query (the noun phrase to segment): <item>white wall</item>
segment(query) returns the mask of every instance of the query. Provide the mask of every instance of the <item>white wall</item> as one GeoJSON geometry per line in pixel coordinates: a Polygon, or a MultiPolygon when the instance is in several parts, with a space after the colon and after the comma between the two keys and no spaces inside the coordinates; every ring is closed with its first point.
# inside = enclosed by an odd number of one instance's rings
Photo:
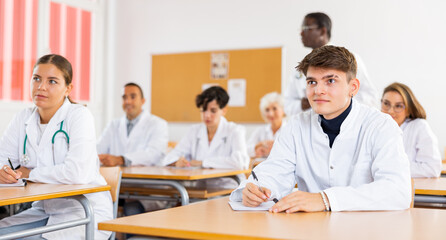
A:
{"type": "MultiPolygon", "coordinates": [[[[407,1],[389,0],[364,1],[350,0],[299,0],[226,0],[222,1],[210,0],[115,0],[116,8],[116,47],[115,72],[116,82],[121,85],[128,81],[135,81],[141,83],[149,96],[150,91],[151,63],[150,54],[159,53],[202,51],[220,49],[230,49],[281,46],[285,47],[287,76],[283,79],[288,79],[293,68],[310,50],[303,47],[300,38],[300,27],[305,14],[315,11],[323,11],[331,17],[333,22],[332,42],[336,45],[343,45],[359,54],[366,64],[370,77],[380,91],[391,82],[398,81],[408,84],[415,93],[428,113],[428,120],[438,137],[441,150],[446,146],[446,127],[442,127],[446,114],[442,92],[446,87],[446,82],[443,78],[443,70],[446,65],[446,46],[444,42],[446,35],[446,15],[442,13],[446,7],[446,2],[439,0],[424,1],[412,0],[407,1]]],[[[181,138],[174,133],[182,133],[187,124],[173,124],[172,139],[181,138]]],[[[116,104],[116,116],[122,113],[116,104]]]]}

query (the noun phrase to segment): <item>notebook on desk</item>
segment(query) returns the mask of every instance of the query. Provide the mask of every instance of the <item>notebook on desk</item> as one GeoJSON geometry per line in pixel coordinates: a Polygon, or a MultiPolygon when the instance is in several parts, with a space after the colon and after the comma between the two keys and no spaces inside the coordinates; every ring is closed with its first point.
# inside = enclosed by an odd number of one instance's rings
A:
{"type": "Polygon", "coordinates": [[[248,207],[243,205],[242,202],[240,202],[228,201],[229,204],[234,211],[266,211],[268,210],[275,204],[274,201],[269,201],[261,203],[259,206],[255,207],[248,207]]]}
{"type": "Polygon", "coordinates": [[[26,186],[27,184],[27,183],[26,179],[20,179],[16,182],[18,183],[6,184],[0,184],[0,187],[15,187],[26,186]]]}

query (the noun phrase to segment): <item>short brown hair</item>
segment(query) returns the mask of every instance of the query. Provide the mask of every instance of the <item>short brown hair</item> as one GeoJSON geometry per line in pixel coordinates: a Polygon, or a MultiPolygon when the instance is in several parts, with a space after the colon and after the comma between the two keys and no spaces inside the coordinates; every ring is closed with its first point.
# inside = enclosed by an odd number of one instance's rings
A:
{"type": "Polygon", "coordinates": [[[408,118],[411,119],[415,119],[419,118],[426,119],[426,113],[424,109],[416,98],[412,91],[411,90],[407,85],[401,83],[395,82],[385,88],[383,92],[383,95],[388,92],[396,92],[400,94],[402,96],[404,105],[406,106],[407,111],[409,115],[408,118]]]}
{"type": "Polygon", "coordinates": [[[322,47],[316,48],[303,59],[296,68],[306,76],[309,67],[314,67],[334,69],[345,72],[347,74],[348,82],[356,77],[357,69],[357,64],[354,55],[345,48],[335,46],[327,45],[322,47]]]}
{"type": "Polygon", "coordinates": [[[141,87],[137,84],[133,82],[128,82],[130,83],[125,84],[124,88],[129,86],[133,86],[138,88],[140,92],[142,100],[143,98],[144,100],[144,95],[141,87]]]}

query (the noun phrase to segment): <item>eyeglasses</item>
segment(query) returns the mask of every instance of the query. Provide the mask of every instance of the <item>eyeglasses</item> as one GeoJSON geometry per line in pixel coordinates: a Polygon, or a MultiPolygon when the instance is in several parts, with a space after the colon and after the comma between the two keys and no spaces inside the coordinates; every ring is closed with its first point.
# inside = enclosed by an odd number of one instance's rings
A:
{"type": "Polygon", "coordinates": [[[385,111],[389,111],[392,107],[395,113],[399,113],[405,110],[405,105],[400,103],[397,104],[392,106],[392,105],[389,101],[383,100],[381,100],[381,109],[385,111]]]}
{"type": "Polygon", "coordinates": [[[319,27],[316,25],[307,26],[303,25],[302,27],[301,25],[301,31],[305,32],[313,29],[317,29],[319,27]]]}

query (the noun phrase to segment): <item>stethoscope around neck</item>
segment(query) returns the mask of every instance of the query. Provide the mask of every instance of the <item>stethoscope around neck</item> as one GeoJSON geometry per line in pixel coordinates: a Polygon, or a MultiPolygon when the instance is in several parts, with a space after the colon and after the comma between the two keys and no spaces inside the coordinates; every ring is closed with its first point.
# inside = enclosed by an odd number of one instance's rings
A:
{"type": "MultiPolygon", "coordinates": [[[[65,135],[67,144],[69,150],[69,137],[66,131],[62,130],[63,125],[64,121],[62,121],[60,127],[60,129],[55,132],[52,137],[52,142],[51,140],[52,146],[53,163],[55,166],[55,159],[54,148],[55,138],[58,133],[62,133],[65,135]]],[[[20,163],[23,167],[24,166],[28,164],[30,160],[28,155],[26,154],[26,150],[27,134],[26,134],[24,142],[23,155],[20,161],[20,163]]]]}

